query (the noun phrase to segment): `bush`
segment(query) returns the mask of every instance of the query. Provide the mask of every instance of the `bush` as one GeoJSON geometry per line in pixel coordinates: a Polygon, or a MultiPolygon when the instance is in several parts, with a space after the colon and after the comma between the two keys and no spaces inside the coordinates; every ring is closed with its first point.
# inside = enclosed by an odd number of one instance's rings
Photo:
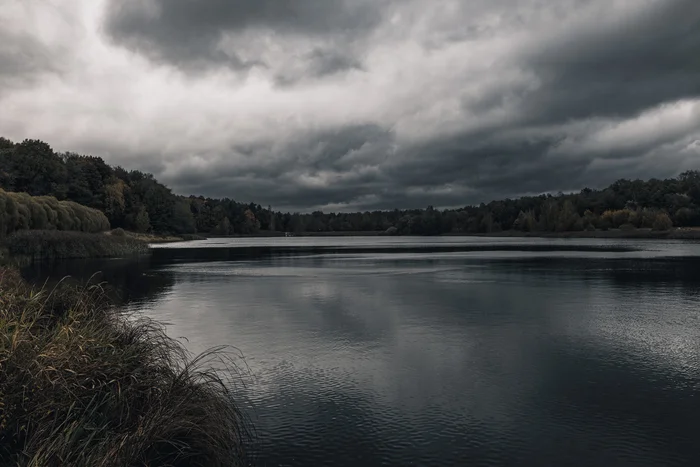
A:
{"type": "Polygon", "coordinates": [[[673,223],[668,215],[664,212],[660,212],[656,214],[653,222],[652,229],[656,231],[665,231],[669,230],[673,227],[673,223]]]}
{"type": "Polygon", "coordinates": [[[149,249],[147,243],[127,237],[123,237],[100,234],[93,234],[77,232],[44,231],[31,230],[14,232],[7,240],[6,246],[10,255],[16,257],[25,257],[34,260],[79,258],[122,257],[148,253],[149,249]]]}
{"type": "Polygon", "coordinates": [[[628,224],[632,225],[636,227],[637,218],[636,217],[635,212],[628,209],[621,210],[610,210],[606,211],[601,215],[599,227],[603,229],[612,228],[622,228],[623,225],[628,224]]]}
{"type": "Polygon", "coordinates": [[[98,286],[72,287],[63,282],[53,290],[31,290],[14,271],[0,270],[0,437],[0,465],[65,466],[227,466],[244,465],[245,449],[250,437],[246,419],[235,403],[233,395],[234,361],[225,352],[215,350],[193,359],[178,342],[167,337],[160,323],[113,309],[98,286]]]}
{"type": "Polygon", "coordinates": [[[110,228],[109,221],[101,211],[83,206],[69,201],[58,201],[55,197],[45,196],[39,196],[33,197],[25,193],[6,192],[0,188],[0,239],[17,231],[30,229],[39,230],[71,230],[94,233],[105,231],[110,228]]]}
{"type": "Polygon", "coordinates": [[[207,237],[195,234],[182,234],[184,235],[180,235],[181,239],[185,241],[196,241],[207,240],[207,237]]]}
{"type": "Polygon", "coordinates": [[[636,230],[636,228],[633,224],[629,223],[626,223],[619,226],[620,230],[625,231],[631,231],[636,230]]]}
{"type": "Polygon", "coordinates": [[[681,208],[676,211],[675,218],[675,225],[680,226],[695,226],[700,218],[700,214],[697,210],[688,208],[681,208]]]}
{"type": "Polygon", "coordinates": [[[111,231],[111,235],[112,235],[116,237],[124,237],[126,236],[126,232],[121,228],[117,228],[111,231]]]}

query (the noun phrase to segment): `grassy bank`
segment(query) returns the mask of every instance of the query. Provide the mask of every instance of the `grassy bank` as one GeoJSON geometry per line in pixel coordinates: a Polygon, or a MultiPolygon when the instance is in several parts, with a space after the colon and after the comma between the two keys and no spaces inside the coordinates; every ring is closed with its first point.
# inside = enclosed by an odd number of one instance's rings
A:
{"type": "MultiPolygon", "coordinates": [[[[288,232],[294,237],[357,237],[380,236],[387,234],[383,231],[325,231],[323,232],[288,232]]],[[[259,231],[260,232],[249,234],[214,235],[209,235],[208,238],[257,238],[280,237],[285,237],[285,232],[281,232],[259,231]]]]}
{"type": "Polygon", "coordinates": [[[63,284],[52,290],[31,290],[13,270],[0,269],[0,465],[39,466],[229,466],[242,465],[248,437],[245,419],[237,407],[224,375],[232,375],[225,355],[213,353],[192,359],[178,342],[168,338],[159,323],[125,314],[111,307],[98,287],[75,287],[63,284]],[[213,363],[226,367],[228,372],[213,371],[213,363]]]}
{"type": "Polygon", "coordinates": [[[34,260],[88,258],[111,257],[122,257],[148,253],[148,244],[132,238],[101,234],[93,234],[69,231],[54,231],[26,230],[17,232],[4,239],[4,247],[11,258],[34,260]]]}
{"type": "Polygon", "coordinates": [[[147,233],[140,233],[128,231],[121,229],[115,229],[105,234],[115,237],[128,238],[145,243],[170,243],[186,241],[191,241],[206,240],[206,237],[195,234],[183,234],[178,236],[147,233]]]}

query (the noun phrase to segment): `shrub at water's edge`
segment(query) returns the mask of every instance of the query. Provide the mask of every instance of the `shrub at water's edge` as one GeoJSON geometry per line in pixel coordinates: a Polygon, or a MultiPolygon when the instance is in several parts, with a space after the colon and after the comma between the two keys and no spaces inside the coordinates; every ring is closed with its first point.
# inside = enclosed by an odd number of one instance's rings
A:
{"type": "Polygon", "coordinates": [[[124,237],[126,236],[126,232],[124,229],[120,228],[116,228],[111,231],[111,235],[115,236],[116,237],[124,237]]]}
{"type": "Polygon", "coordinates": [[[172,243],[186,241],[193,241],[206,240],[206,237],[195,234],[168,235],[166,234],[142,233],[130,231],[126,231],[120,228],[118,228],[106,233],[116,237],[126,237],[146,243],[172,243]]]}
{"type": "Polygon", "coordinates": [[[26,193],[18,193],[5,191],[0,188],[0,238],[17,231],[30,230],[44,230],[77,231],[95,233],[108,230],[110,226],[108,219],[101,211],[87,207],[71,201],[60,201],[52,196],[31,196],[26,193]]]}
{"type": "Polygon", "coordinates": [[[250,438],[245,417],[236,406],[231,390],[233,367],[225,353],[213,352],[193,359],[178,342],[167,337],[161,325],[151,320],[127,315],[108,304],[99,286],[76,288],[63,283],[52,290],[31,290],[14,271],[0,269],[0,465],[143,466],[227,466],[244,465],[244,454],[250,438]]]}
{"type": "Polygon", "coordinates": [[[179,237],[184,241],[200,241],[207,240],[207,237],[201,235],[195,234],[184,234],[179,237]]]}
{"type": "Polygon", "coordinates": [[[5,240],[5,247],[11,257],[35,260],[82,258],[115,257],[123,257],[148,253],[148,245],[144,242],[132,238],[101,234],[91,234],[78,232],[48,231],[31,230],[15,232],[5,240]]]}

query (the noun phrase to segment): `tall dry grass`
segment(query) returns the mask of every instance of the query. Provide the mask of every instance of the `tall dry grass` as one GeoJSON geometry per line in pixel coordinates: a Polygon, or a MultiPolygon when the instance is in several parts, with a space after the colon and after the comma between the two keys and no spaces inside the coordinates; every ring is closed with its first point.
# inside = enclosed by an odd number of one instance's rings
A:
{"type": "Polygon", "coordinates": [[[44,260],[82,258],[123,257],[149,253],[148,244],[133,238],[110,235],[78,232],[72,231],[25,230],[16,232],[3,241],[10,256],[35,260],[44,260]]]}
{"type": "Polygon", "coordinates": [[[244,466],[251,433],[245,416],[239,408],[233,393],[236,379],[235,363],[223,349],[216,349],[194,358],[176,341],[167,336],[162,325],[146,318],[130,315],[111,306],[99,286],[72,286],[64,282],[50,290],[30,288],[14,270],[0,269],[0,465],[38,466],[244,466]]]}

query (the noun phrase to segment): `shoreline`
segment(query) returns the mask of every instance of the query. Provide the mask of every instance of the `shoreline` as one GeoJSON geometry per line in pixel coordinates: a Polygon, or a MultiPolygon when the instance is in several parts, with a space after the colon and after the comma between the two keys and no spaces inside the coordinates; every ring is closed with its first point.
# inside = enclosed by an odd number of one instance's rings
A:
{"type": "MultiPolygon", "coordinates": [[[[459,232],[425,236],[426,238],[435,237],[482,237],[505,238],[590,238],[613,239],[655,239],[700,240],[700,228],[678,228],[673,230],[663,231],[656,231],[649,229],[621,230],[617,229],[588,231],[552,232],[525,232],[513,230],[487,233],[473,233],[459,232]]],[[[384,232],[368,231],[370,232],[304,232],[292,235],[292,237],[404,237],[410,235],[388,235],[384,232]]],[[[284,233],[261,232],[257,234],[237,234],[225,236],[216,235],[207,237],[208,239],[241,238],[285,238],[284,233]]]]}
{"type": "Polygon", "coordinates": [[[476,236],[500,238],[565,238],[596,239],[640,239],[663,240],[673,239],[676,240],[700,240],[700,229],[677,229],[666,231],[654,231],[650,229],[622,230],[611,230],[604,231],[600,230],[592,231],[550,232],[530,232],[510,231],[476,234],[446,234],[442,236],[476,236]]]}
{"type": "Polygon", "coordinates": [[[144,234],[114,230],[97,233],[89,233],[74,231],[42,230],[34,230],[28,229],[15,232],[10,236],[0,239],[0,266],[21,265],[31,263],[75,259],[120,258],[149,255],[152,249],[151,245],[156,244],[199,241],[206,238],[194,234],[177,236],[152,234],[144,234]]]}
{"type": "MultiPolygon", "coordinates": [[[[305,232],[286,237],[283,232],[260,232],[256,234],[237,234],[226,236],[216,236],[202,237],[198,235],[184,236],[176,236],[128,233],[118,236],[108,232],[100,234],[90,234],[71,232],[43,231],[30,231],[20,234],[24,241],[17,245],[0,242],[0,264],[82,258],[113,258],[149,254],[153,251],[152,245],[168,243],[193,242],[209,239],[317,237],[405,237],[409,235],[388,235],[384,232],[371,231],[367,232],[305,232]]],[[[677,228],[669,231],[655,231],[651,229],[622,230],[618,229],[589,231],[553,232],[525,232],[513,230],[487,233],[473,233],[457,232],[423,237],[537,238],[552,239],[603,239],[676,240],[700,241],[700,228],[677,228]]]]}

